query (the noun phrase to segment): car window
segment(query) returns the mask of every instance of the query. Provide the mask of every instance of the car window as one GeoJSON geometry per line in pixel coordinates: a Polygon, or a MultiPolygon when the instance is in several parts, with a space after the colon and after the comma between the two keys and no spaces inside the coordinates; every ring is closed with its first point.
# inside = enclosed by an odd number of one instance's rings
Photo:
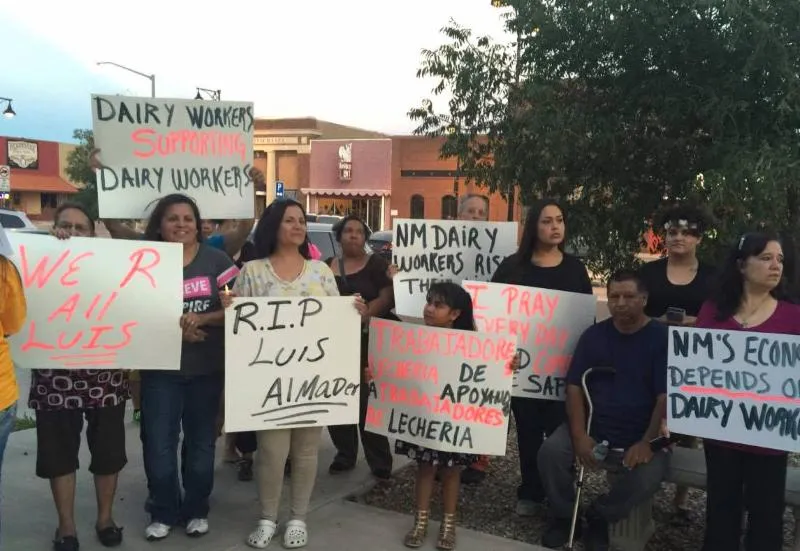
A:
{"type": "Polygon", "coordinates": [[[328,231],[312,231],[308,231],[308,237],[311,242],[319,248],[322,255],[322,260],[324,260],[339,255],[338,243],[335,242],[333,233],[328,231]]]}
{"type": "Polygon", "coordinates": [[[11,215],[0,213],[0,224],[4,228],[24,228],[25,224],[21,218],[11,215]]]}

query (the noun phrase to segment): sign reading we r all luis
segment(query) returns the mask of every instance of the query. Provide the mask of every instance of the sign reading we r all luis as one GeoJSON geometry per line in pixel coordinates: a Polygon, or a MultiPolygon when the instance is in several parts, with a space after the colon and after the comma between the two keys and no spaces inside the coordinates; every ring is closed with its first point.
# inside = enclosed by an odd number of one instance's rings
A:
{"type": "Polygon", "coordinates": [[[254,115],[252,103],[148,98],[93,95],[92,100],[93,127],[96,146],[101,149],[102,168],[97,171],[98,198],[101,217],[114,219],[143,218],[147,210],[158,198],[171,193],[183,193],[195,199],[204,218],[252,218],[254,210],[254,193],[250,171],[252,167],[254,115]]]}

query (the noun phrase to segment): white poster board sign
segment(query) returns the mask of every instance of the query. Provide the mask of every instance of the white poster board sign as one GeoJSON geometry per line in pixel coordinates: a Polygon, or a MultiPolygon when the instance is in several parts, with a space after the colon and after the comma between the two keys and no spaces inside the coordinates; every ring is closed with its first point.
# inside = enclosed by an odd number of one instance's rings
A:
{"type": "Polygon", "coordinates": [[[371,380],[369,384],[370,397],[365,427],[368,431],[440,451],[485,455],[505,455],[510,408],[512,375],[510,365],[516,352],[517,342],[504,336],[402,323],[372,318],[370,328],[369,371],[371,380]]]}
{"type": "Polygon", "coordinates": [[[564,400],[566,396],[566,377],[577,342],[584,331],[594,323],[596,312],[596,298],[591,295],[527,287],[475,281],[465,281],[462,285],[472,296],[475,319],[478,330],[484,333],[502,335],[519,340],[520,352],[520,369],[515,378],[513,395],[519,397],[555,400],[564,400]]]}
{"type": "Polygon", "coordinates": [[[104,168],[97,170],[98,203],[101,218],[116,219],[142,219],[159,198],[172,193],[182,193],[194,198],[204,219],[248,219],[254,216],[254,185],[249,173],[253,163],[253,130],[255,121],[252,103],[94,95],[91,100],[95,146],[101,149],[100,158],[104,168]]]}
{"type": "Polygon", "coordinates": [[[400,269],[394,280],[395,309],[398,315],[421,318],[427,292],[431,284],[437,281],[449,281],[460,283],[464,280],[489,281],[500,263],[517,249],[518,226],[516,222],[487,222],[395,219],[393,231],[393,262],[400,269]]]}
{"type": "Polygon", "coordinates": [[[105,369],[180,370],[182,335],[179,324],[183,306],[183,253],[180,244],[75,237],[68,240],[59,240],[52,236],[10,232],[8,236],[14,253],[11,259],[18,268],[26,295],[28,314],[23,330],[11,338],[15,363],[23,368],[42,369],[105,369]]]}
{"type": "Polygon", "coordinates": [[[225,426],[227,432],[255,431],[358,423],[359,415],[361,366],[360,357],[361,320],[351,297],[234,298],[234,305],[226,310],[225,426]]]}
{"type": "Polygon", "coordinates": [[[717,440],[780,450],[795,453],[800,452],[800,337],[794,336],[751,332],[680,328],[671,328],[669,335],[667,421],[671,432],[717,440]]]}

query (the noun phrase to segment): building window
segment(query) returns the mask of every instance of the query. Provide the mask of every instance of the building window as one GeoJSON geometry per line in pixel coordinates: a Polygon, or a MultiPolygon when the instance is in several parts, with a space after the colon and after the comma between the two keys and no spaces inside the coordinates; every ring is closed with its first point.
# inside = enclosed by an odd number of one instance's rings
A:
{"type": "Polygon", "coordinates": [[[441,204],[441,211],[442,213],[441,218],[445,220],[455,220],[457,217],[457,201],[455,196],[451,195],[447,195],[442,197],[441,204]]]}
{"type": "Polygon", "coordinates": [[[42,193],[40,196],[40,202],[42,210],[50,208],[53,209],[57,208],[58,204],[58,195],[51,193],[42,193]]]}
{"type": "Polygon", "coordinates": [[[410,202],[410,219],[425,219],[424,206],[424,200],[423,196],[419,195],[412,195],[410,202]]]}

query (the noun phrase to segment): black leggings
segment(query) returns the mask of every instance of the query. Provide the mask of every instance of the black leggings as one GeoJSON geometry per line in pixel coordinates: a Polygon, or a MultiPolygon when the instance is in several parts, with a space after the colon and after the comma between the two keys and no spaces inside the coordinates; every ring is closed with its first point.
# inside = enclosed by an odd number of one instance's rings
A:
{"type": "Polygon", "coordinates": [[[783,518],[785,507],[784,501],[787,466],[787,455],[762,455],[705,441],[704,446],[707,470],[707,508],[705,540],[703,551],[725,551],[738,550],[741,534],[740,528],[744,509],[748,510],[748,526],[745,538],[745,548],[749,551],[781,551],[783,547],[783,518]]]}

